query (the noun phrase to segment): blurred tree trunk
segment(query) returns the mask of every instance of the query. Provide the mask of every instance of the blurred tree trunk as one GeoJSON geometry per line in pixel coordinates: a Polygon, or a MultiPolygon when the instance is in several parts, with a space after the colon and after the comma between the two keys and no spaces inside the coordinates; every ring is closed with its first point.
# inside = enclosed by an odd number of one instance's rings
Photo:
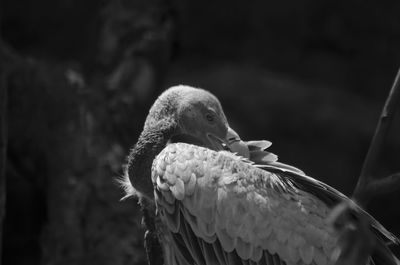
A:
{"type": "MultiPolygon", "coordinates": [[[[162,82],[170,56],[173,24],[165,1],[129,1],[111,0],[106,6],[92,10],[91,16],[100,18],[91,30],[99,33],[92,41],[92,45],[85,60],[73,63],[47,61],[31,55],[27,58],[18,58],[18,64],[5,76],[3,72],[5,61],[1,59],[0,89],[2,93],[6,80],[8,89],[8,122],[7,191],[7,215],[5,222],[6,264],[114,264],[144,264],[143,232],[140,223],[141,216],[135,200],[118,201],[123,195],[115,180],[121,173],[129,147],[133,144],[142,127],[146,112],[154,97],[162,88],[162,82]]],[[[1,163],[6,163],[3,147],[0,154],[1,163]]],[[[87,44],[82,43],[82,50],[87,49],[87,44]]],[[[6,114],[0,109],[1,118],[6,114]]],[[[4,173],[4,166],[0,163],[0,168],[4,173]]],[[[6,99],[1,95],[1,104],[6,99]]],[[[1,197],[6,195],[1,189],[1,197]]]]}

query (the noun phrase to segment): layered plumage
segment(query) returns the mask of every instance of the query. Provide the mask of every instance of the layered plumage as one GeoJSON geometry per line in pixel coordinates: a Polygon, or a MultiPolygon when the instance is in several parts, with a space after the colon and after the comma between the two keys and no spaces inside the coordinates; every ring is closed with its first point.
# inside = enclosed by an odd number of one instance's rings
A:
{"type": "MultiPolygon", "coordinates": [[[[151,188],[143,186],[143,182],[135,186],[137,193],[155,202],[158,217],[161,221],[159,228],[160,239],[163,243],[166,264],[228,264],[312,264],[319,265],[334,264],[338,235],[327,222],[327,217],[332,207],[349,198],[329,186],[307,176],[296,168],[278,162],[275,155],[266,151],[271,144],[267,141],[242,142],[236,133],[234,139],[222,136],[230,130],[219,103],[213,103],[215,118],[221,117],[219,124],[220,130],[213,130],[218,127],[190,127],[187,123],[190,119],[175,118],[186,114],[170,111],[171,115],[153,117],[152,113],[166,113],[166,111],[151,110],[149,114],[152,126],[145,125],[144,135],[158,136],[158,140],[148,139],[144,142],[150,145],[147,150],[140,144],[133,149],[128,169],[129,177],[132,183],[138,183],[138,173],[144,174],[146,184],[151,178],[151,188]],[[160,122],[170,118],[172,127],[160,122]],[[200,137],[212,133],[213,137],[200,137]],[[151,164],[146,161],[143,156],[151,160],[151,164]],[[154,123],[161,127],[154,129],[154,123]],[[147,190],[153,190],[154,197],[147,190]],[[155,130],[146,130],[146,126],[155,130]],[[163,131],[169,132],[162,136],[163,131]],[[192,133],[197,130],[204,131],[192,133]],[[137,174],[134,169],[139,169],[137,174]]],[[[397,239],[367,213],[359,209],[360,218],[366,218],[376,235],[380,251],[374,254],[379,258],[384,257],[388,260],[395,260],[385,244],[389,242],[397,242],[397,239]]],[[[192,114],[202,99],[201,95],[206,92],[206,98],[214,100],[206,91],[182,87],[172,89],[174,95],[197,93],[195,98],[188,99],[192,114]]],[[[161,98],[161,102],[173,102],[166,91],[161,98]]],[[[155,104],[162,106],[159,99],[155,104]]],[[[207,121],[207,110],[204,116],[207,121]]],[[[208,105],[204,104],[206,110],[208,105]]]]}

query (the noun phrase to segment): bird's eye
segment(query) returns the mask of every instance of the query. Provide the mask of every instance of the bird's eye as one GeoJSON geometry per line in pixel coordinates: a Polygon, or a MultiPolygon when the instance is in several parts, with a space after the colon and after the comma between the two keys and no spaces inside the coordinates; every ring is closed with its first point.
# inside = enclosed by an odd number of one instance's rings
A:
{"type": "Polygon", "coordinates": [[[206,116],[207,121],[212,122],[214,121],[214,117],[211,113],[207,113],[206,116]]]}

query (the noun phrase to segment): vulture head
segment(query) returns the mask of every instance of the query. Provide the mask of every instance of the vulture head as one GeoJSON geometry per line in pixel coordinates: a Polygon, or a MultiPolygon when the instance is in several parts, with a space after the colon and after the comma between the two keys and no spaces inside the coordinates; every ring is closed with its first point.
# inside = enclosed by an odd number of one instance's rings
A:
{"type": "Polygon", "coordinates": [[[150,176],[152,162],[156,155],[170,143],[182,142],[196,145],[208,148],[214,150],[227,150],[236,153],[241,156],[247,158],[249,157],[249,149],[234,130],[230,128],[228,122],[218,99],[212,94],[205,90],[181,85],[172,87],[168,89],[160,95],[151,108],[148,115],[142,132],[137,143],[132,150],[128,159],[128,173],[130,181],[135,190],[134,193],[140,197],[151,199],[153,195],[153,187],[150,176]]]}

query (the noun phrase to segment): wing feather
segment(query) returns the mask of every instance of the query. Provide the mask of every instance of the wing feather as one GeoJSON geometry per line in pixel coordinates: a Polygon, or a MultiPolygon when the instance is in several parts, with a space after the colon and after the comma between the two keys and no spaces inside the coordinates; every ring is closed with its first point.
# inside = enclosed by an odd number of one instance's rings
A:
{"type": "MultiPolygon", "coordinates": [[[[174,151],[167,154],[168,159],[156,159],[161,163],[170,162],[167,166],[155,165],[155,169],[166,168],[164,172],[156,171],[153,177],[157,189],[160,182],[163,186],[158,188],[165,199],[159,206],[175,203],[174,214],[167,213],[161,216],[164,221],[173,233],[179,232],[179,216],[184,216],[183,222],[188,222],[192,231],[184,231],[189,234],[194,233],[195,237],[202,240],[196,245],[186,242],[184,243],[204,254],[206,265],[218,260],[211,247],[206,244],[214,244],[217,238],[226,252],[233,251],[243,260],[252,260],[257,263],[261,258],[261,249],[276,253],[279,260],[290,261],[288,248],[292,247],[287,242],[290,234],[297,234],[309,244],[323,244],[319,242],[312,242],[311,237],[305,233],[304,228],[312,209],[309,202],[301,199],[306,195],[301,193],[280,179],[278,175],[266,172],[244,163],[228,153],[224,153],[211,155],[202,150],[198,152],[190,151],[186,153],[188,159],[181,159],[185,154],[184,150],[178,152],[174,150],[180,156],[180,160],[174,159],[174,151]],[[186,168],[178,163],[187,163],[189,160],[196,175],[196,186],[192,196],[186,196],[185,188],[191,176],[182,176],[182,171],[177,174],[173,169],[186,168]],[[257,232],[265,229],[265,224],[270,225],[272,232],[261,234],[257,232]],[[295,226],[285,225],[285,220],[295,219],[295,226]],[[169,195],[165,195],[165,184],[169,185],[169,195]],[[268,242],[263,245],[259,242],[268,242]],[[178,211],[184,213],[179,215],[178,211]]],[[[313,258],[313,252],[304,252],[303,259],[304,263],[309,265],[313,258]]],[[[314,221],[318,226],[322,226],[323,218],[316,216],[314,221]]]]}
{"type": "Polygon", "coordinates": [[[204,241],[201,241],[202,245],[202,249],[203,253],[206,263],[207,264],[218,264],[218,259],[214,251],[213,244],[210,244],[204,241]]]}
{"type": "Polygon", "coordinates": [[[228,263],[226,264],[233,265],[242,265],[242,259],[236,254],[237,253],[233,251],[228,253],[227,252],[227,257],[228,263]]]}
{"type": "MultiPolygon", "coordinates": [[[[285,180],[296,188],[307,193],[315,196],[319,200],[314,200],[314,205],[324,203],[329,207],[324,209],[318,206],[316,211],[313,212],[319,214],[317,213],[327,214],[321,212],[322,210],[327,211],[341,202],[350,200],[350,199],[334,188],[320,181],[305,175],[290,171],[275,165],[256,165],[260,168],[276,174],[281,178],[285,180]]],[[[379,222],[359,206],[355,205],[356,211],[362,216],[370,221],[372,227],[380,238],[389,243],[399,244],[400,240],[395,235],[390,232],[379,222]]],[[[311,200],[311,197],[306,198],[311,200]]]]}
{"type": "Polygon", "coordinates": [[[249,265],[249,260],[244,260],[242,257],[241,261],[242,265],[249,265]]]}
{"type": "Polygon", "coordinates": [[[337,236],[327,223],[326,218],[332,205],[346,197],[328,186],[303,175],[272,166],[260,169],[248,163],[243,162],[241,158],[227,152],[216,152],[203,148],[181,143],[168,145],[153,162],[152,179],[155,186],[155,199],[159,210],[161,219],[172,232],[182,235],[173,239],[182,241],[176,246],[181,253],[185,253],[182,246],[186,247],[189,254],[197,265],[232,264],[313,264],[320,265],[328,263],[337,240],[337,236]]]}
{"type": "MultiPolygon", "coordinates": [[[[194,256],[190,254],[188,250],[187,249],[185,244],[183,244],[182,236],[179,234],[173,234],[171,243],[173,244],[175,250],[174,254],[178,264],[193,264],[194,262],[193,258],[194,256]]],[[[198,262],[197,259],[196,262],[198,262]]],[[[199,264],[201,263],[196,263],[199,264]]]]}
{"type": "Polygon", "coordinates": [[[198,239],[194,234],[190,227],[189,227],[188,223],[183,220],[182,221],[183,225],[182,226],[182,230],[181,228],[180,233],[185,240],[185,245],[189,250],[192,256],[196,262],[196,264],[205,264],[203,256],[200,245],[199,244],[198,239]]]}
{"type": "Polygon", "coordinates": [[[272,255],[268,253],[267,255],[264,255],[265,260],[267,265],[275,265],[275,263],[272,255]]]}
{"type": "Polygon", "coordinates": [[[217,240],[212,244],[214,252],[218,260],[219,264],[228,264],[227,257],[226,258],[226,253],[222,248],[220,243],[219,240],[217,240]]]}
{"type": "Polygon", "coordinates": [[[285,265],[285,263],[280,259],[278,255],[274,254],[276,255],[271,256],[273,257],[273,264],[276,265],[285,265]]]}
{"type": "Polygon", "coordinates": [[[181,214],[179,208],[179,204],[176,203],[176,207],[174,207],[174,211],[170,213],[167,211],[163,212],[164,218],[163,218],[167,224],[168,228],[172,231],[170,232],[176,233],[179,231],[180,225],[180,216],[181,214]]]}

